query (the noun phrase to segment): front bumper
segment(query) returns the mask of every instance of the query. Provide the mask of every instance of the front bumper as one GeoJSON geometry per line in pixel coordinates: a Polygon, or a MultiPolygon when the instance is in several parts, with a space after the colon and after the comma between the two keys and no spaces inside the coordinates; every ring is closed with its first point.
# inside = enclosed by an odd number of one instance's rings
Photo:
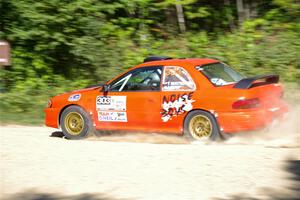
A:
{"type": "Polygon", "coordinates": [[[44,110],[45,114],[45,125],[49,127],[58,128],[59,126],[59,109],[55,108],[47,108],[44,110]]]}

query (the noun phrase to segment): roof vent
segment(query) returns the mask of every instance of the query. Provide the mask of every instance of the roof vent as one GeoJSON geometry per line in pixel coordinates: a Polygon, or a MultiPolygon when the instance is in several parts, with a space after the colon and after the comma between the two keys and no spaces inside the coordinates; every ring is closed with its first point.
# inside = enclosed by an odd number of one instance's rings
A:
{"type": "Polygon", "coordinates": [[[145,62],[158,61],[172,59],[171,57],[159,56],[150,56],[144,59],[144,64],[145,62]]]}

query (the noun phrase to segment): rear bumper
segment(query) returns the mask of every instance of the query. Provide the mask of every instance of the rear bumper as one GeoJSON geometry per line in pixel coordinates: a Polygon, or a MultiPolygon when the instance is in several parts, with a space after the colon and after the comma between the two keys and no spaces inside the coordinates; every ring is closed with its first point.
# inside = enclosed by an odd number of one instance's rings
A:
{"type": "Polygon", "coordinates": [[[44,110],[45,114],[45,125],[49,127],[58,128],[59,126],[58,119],[59,121],[59,109],[53,108],[47,108],[44,110]]]}
{"type": "Polygon", "coordinates": [[[233,133],[243,131],[248,131],[261,129],[266,127],[272,124],[275,119],[279,119],[279,121],[283,120],[286,113],[287,114],[289,110],[289,109],[287,104],[283,103],[279,106],[275,106],[270,108],[261,109],[257,110],[249,110],[241,112],[230,112],[218,113],[218,117],[217,119],[220,126],[221,131],[227,133],[233,133]]]}

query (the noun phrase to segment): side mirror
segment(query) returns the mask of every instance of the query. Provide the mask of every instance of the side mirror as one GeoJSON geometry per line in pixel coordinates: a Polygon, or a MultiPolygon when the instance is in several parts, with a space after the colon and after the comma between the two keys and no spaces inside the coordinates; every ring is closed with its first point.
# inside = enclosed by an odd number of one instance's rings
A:
{"type": "Polygon", "coordinates": [[[103,92],[106,93],[109,91],[110,87],[109,85],[104,85],[102,89],[103,92]]]}

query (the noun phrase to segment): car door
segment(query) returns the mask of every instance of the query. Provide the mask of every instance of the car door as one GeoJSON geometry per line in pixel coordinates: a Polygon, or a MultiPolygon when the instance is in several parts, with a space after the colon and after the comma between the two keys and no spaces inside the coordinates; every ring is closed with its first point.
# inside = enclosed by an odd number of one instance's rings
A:
{"type": "Polygon", "coordinates": [[[196,91],[196,86],[192,78],[186,69],[180,66],[164,66],[163,76],[162,80],[161,117],[161,127],[164,131],[169,132],[178,132],[178,133],[182,132],[183,124],[185,115],[191,110],[193,109],[193,102],[195,102],[194,95],[195,89],[196,91]]]}
{"type": "Polygon", "coordinates": [[[109,89],[107,93],[103,92],[96,98],[96,111],[97,115],[96,125],[99,129],[120,130],[143,130],[154,131],[159,129],[160,117],[160,100],[162,68],[161,66],[153,66],[149,67],[143,67],[134,69],[121,76],[113,81],[108,85],[109,89]]]}

